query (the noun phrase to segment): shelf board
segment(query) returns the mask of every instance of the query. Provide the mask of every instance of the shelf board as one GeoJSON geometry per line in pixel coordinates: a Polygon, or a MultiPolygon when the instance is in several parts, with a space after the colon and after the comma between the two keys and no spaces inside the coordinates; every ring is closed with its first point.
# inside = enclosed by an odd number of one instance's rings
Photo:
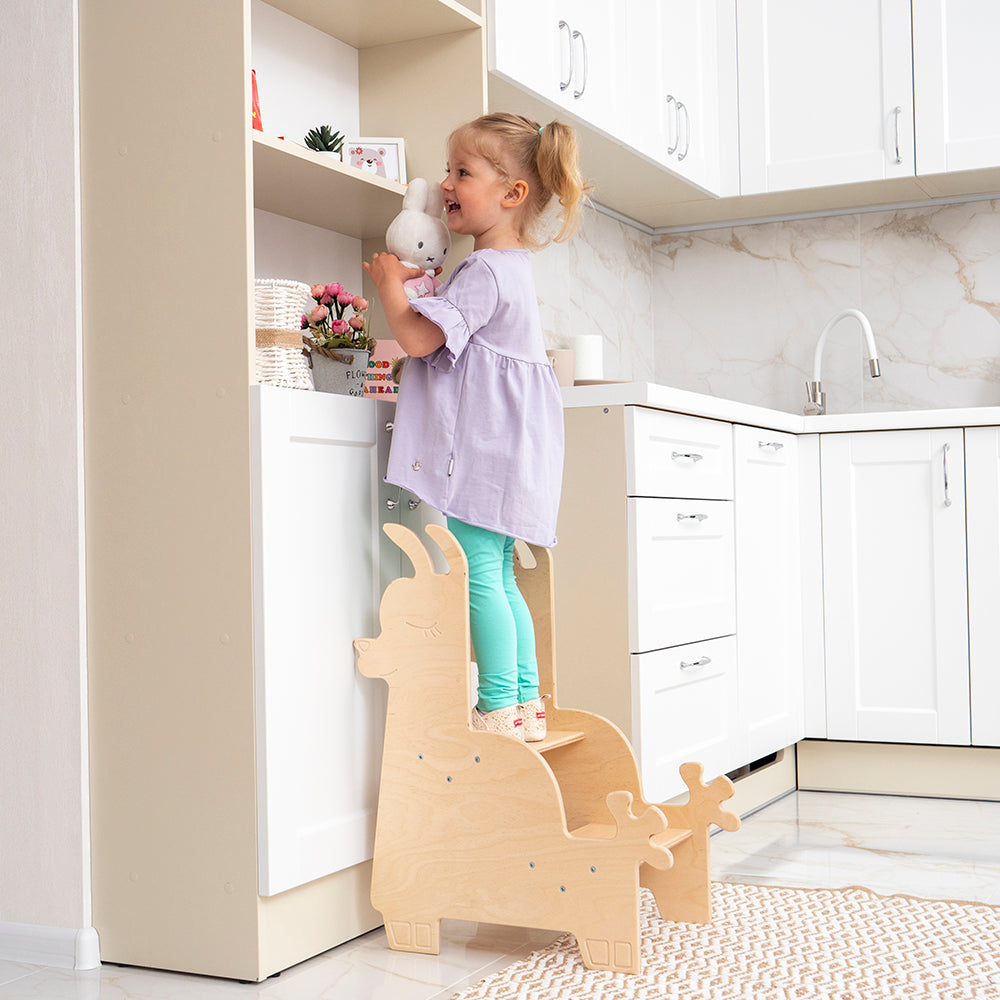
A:
{"type": "Polygon", "coordinates": [[[254,204],[256,208],[358,238],[383,237],[389,222],[400,212],[405,186],[397,182],[376,177],[344,164],[331,155],[310,150],[296,143],[253,130],[253,176],[254,204]]]}
{"type": "Polygon", "coordinates": [[[396,0],[339,0],[335,3],[325,0],[268,0],[269,4],[358,49],[440,35],[482,27],[482,15],[459,0],[406,0],[405,4],[396,0]]]}

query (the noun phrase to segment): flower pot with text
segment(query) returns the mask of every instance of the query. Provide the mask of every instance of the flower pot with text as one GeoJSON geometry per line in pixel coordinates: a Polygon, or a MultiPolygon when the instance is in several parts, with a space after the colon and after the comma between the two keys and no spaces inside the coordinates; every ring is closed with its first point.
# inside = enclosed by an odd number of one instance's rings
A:
{"type": "Polygon", "coordinates": [[[349,395],[359,397],[363,396],[368,372],[370,351],[339,347],[335,349],[311,346],[309,350],[314,386],[317,391],[349,395]]]}

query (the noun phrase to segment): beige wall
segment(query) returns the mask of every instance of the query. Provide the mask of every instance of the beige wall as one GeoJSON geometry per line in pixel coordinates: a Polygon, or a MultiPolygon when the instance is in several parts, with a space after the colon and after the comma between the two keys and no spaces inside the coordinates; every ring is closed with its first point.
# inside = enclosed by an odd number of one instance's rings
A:
{"type": "Polygon", "coordinates": [[[0,145],[3,221],[0,231],[0,331],[0,448],[3,488],[0,516],[0,922],[80,929],[90,925],[89,831],[87,787],[85,668],[82,572],[82,479],[77,151],[76,0],[10,0],[4,4],[0,48],[0,92],[3,96],[3,136],[0,145]]]}

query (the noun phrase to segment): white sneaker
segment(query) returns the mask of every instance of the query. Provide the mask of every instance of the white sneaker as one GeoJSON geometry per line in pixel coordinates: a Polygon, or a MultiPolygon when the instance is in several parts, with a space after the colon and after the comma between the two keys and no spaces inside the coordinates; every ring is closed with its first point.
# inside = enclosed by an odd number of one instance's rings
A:
{"type": "Polygon", "coordinates": [[[476,730],[496,732],[523,741],[524,737],[524,726],[518,706],[514,705],[484,713],[475,707],[472,714],[472,728],[476,730]]]}
{"type": "Polygon", "coordinates": [[[524,738],[525,742],[536,742],[544,740],[547,732],[546,721],[546,715],[543,700],[539,697],[517,706],[523,721],[524,738]]]}

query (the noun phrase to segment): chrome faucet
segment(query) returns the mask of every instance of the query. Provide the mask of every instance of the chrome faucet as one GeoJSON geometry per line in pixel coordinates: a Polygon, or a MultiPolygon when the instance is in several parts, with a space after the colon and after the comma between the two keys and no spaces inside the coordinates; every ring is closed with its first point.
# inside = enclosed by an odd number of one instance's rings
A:
{"type": "Polygon", "coordinates": [[[820,415],[826,413],[825,394],[822,388],[821,375],[822,354],[826,339],[832,328],[842,319],[849,316],[856,318],[860,324],[867,343],[870,375],[874,378],[880,377],[880,365],[872,328],[866,316],[859,309],[849,308],[839,313],[830,320],[821,333],[815,350],[813,379],[806,382],[807,392],[807,403],[804,409],[805,415],[820,415]]]}

